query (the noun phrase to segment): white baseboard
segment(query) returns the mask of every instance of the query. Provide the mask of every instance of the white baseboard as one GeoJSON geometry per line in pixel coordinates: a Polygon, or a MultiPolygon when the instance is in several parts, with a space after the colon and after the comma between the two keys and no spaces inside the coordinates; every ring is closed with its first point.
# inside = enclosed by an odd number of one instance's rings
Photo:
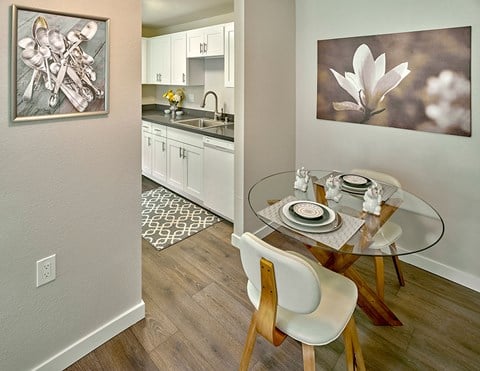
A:
{"type": "Polygon", "coordinates": [[[231,243],[234,247],[239,248],[239,246],[240,236],[237,235],[233,233],[231,235],[231,243]]]}
{"type": "Polygon", "coordinates": [[[145,305],[142,299],[140,303],[120,315],[69,346],[41,364],[35,367],[34,370],[45,371],[51,371],[62,370],[69,366],[110,339],[134,324],[145,317],[145,305]]]}
{"type": "MultiPolygon", "coordinates": [[[[400,258],[401,260],[432,273],[480,293],[480,277],[469,274],[452,267],[418,254],[411,254],[409,255],[402,255],[400,258]]],[[[253,233],[260,238],[263,238],[273,231],[270,227],[265,226],[253,233]]],[[[238,248],[240,236],[232,234],[232,245],[238,248]]]]}
{"type": "Polygon", "coordinates": [[[480,293],[480,277],[469,274],[452,267],[418,254],[400,255],[401,260],[446,279],[471,289],[480,293]]]}

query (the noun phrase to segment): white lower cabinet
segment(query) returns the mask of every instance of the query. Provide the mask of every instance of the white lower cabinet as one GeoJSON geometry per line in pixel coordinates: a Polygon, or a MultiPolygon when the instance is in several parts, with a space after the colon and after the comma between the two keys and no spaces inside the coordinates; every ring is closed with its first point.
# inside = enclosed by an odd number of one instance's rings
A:
{"type": "Polygon", "coordinates": [[[192,133],[174,129],[168,127],[167,150],[167,185],[173,189],[193,197],[198,202],[203,201],[203,149],[202,136],[192,133]]]}
{"type": "Polygon", "coordinates": [[[153,178],[157,181],[162,182],[166,180],[167,158],[167,150],[166,146],[167,142],[166,135],[166,127],[158,125],[154,125],[152,129],[153,152],[152,155],[152,174],[153,178]]]}
{"type": "Polygon", "coordinates": [[[167,154],[166,141],[166,130],[165,126],[147,122],[142,120],[142,174],[158,182],[164,182],[166,179],[167,154]]]}
{"type": "Polygon", "coordinates": [[[142,174],[146,176],[151,176],[153,144],[151,130],[151,123],[142,120],[142,174]]]}

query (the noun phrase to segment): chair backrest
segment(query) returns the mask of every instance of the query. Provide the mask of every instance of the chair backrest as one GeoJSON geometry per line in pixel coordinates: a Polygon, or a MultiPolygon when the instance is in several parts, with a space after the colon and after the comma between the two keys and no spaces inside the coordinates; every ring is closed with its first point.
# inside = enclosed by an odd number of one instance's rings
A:
{"type": "Polygon", "coordinates": [[[240,242],[240,249],[242,265],[251,284],[260,292],[261,288],[260,259],[264,258],[273,263],[275,271],[275,278],[278,294],[278,305],[293,312],[306,314],[315,310],[319,306],[321,295],[319,278],[312,266],[307,262],[298,256],[274,247],[250,233],[247,232],[242,235],[240,242]]]}
{"type": "Polygon", "coordinates": [[[401,189],[401,185],[398,179],[389,174],[368,169],[352,169],[350,172],[354,174],[362,175],[369,178],[385,183],[393,185],[401,189]]]}

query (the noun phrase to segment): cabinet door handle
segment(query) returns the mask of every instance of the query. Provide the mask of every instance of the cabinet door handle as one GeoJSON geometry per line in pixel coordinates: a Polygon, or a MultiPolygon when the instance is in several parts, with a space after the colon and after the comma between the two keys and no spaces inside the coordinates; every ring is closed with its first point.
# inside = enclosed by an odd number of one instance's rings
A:
{"type": "Polygon", "coordinates": [[[183,148],[179,147],[179,158],[182,158],[182,149],[183,148]]]}
{"type": "Polygon", "coordinates": [[[186,80],[186,74],[184,73],[182,73],[182,82],[184,82],[185,84],[186,80]]]}
{"type": "Polygon", "coordinates": [[[207,48],[208,50],[207,45],[207,43],[202,44],[204,45],[204,53],[207,53],[207,48]]]}
{"type": "Polygon", "coordinates": [[[159,80],[157,81],[161,82],[162,80],[162,74],[159,73],[158,76],[159,74],[159,80]]]}
{"type": "Polygon", "coordinates": [[[149,147],[151,144],[151,137],[146,138],[148,139],[147,144],[149,147]]]}
{"type": "Polygon", "coordinates": [[[186,157],[186,151],[184,147],[182,150],[182,158],[185,159],[186,157]]]}
{"type": "Polygon", "coordinates": [[[203,52],[203,43],[200,43],[200,54],[204,53],[203,52]]]}
{"type": "Polygon", "coordinates": [[[166,148],[165,147],[165,142],[162,142],[162,152],[165,152],[166,148]]]}

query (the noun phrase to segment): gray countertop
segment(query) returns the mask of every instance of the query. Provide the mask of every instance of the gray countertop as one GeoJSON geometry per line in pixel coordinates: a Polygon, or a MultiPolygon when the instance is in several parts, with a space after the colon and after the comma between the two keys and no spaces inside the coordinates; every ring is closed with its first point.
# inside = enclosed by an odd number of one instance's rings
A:
{"type": "MultiPolygon", "coordinates": [[[[205,128],[198,128],[177,123],[172,119],[171,114],[165,114],[161,111],[155,110],[147,110],[142,112],[142,120],[143,120],[187,131],[198,133],[200,134],[230,141],[234,142],[234,123],[226,126],[205,128]]],[[[178,116],[176,120],[183,120],[187,119],[198,118],[198,116],[188,115],[190,114],[183,114],[185,115],[178,116]]]]}

